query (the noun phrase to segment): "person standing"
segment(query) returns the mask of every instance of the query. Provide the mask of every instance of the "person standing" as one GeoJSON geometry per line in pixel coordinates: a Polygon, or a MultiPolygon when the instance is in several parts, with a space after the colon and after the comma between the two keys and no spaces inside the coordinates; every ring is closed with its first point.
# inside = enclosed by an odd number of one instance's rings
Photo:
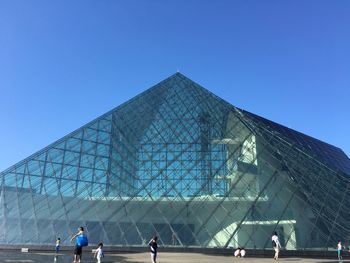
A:
{"type": "Polygon", "coordinates": [[[342,250],[342,245],[340,240],[338,240],[337,248],[338,256],[338,260],[341,260],[342,258],[341,254],[342,250]]]}
{"type": "Polygon", "coordinates": [[[154,236],[150,241],[148,245],[149,245],[151,254],[151,257],[152,263],[156,263],[157,253],[157,247],[158,249],[157,242],[157,236],[154,236]]]}
{"type": "Polygon", "coordinates": [[[97,258],[97,263],[100,263],[101,262],[101,258],[104,257],[104,256],[102,248],[103,248],[103,243],[99,243],[98,246],[98,247],[95,252],[94,254],[94,258],[97,258]]]}
{"type": "Polygon", "coordinates": [[[55,250],[56,253],[58,253],[60,248],[60,243],[61,241],[59,236],[56,241],[55,250]]]}
{"type": "MultiPolygon", "coordinates": [[[[74,252],[74,263],[76,262],[80,263],[81,262],[82,254],[82,246],[79,246],[76,241],[74,252]]],[[[84,235],[84,229],[83,227],[79,227],[77,233],[71,237],[71,242],[76,238],[81,235],[84,235]]]]}
{"type": "Polygon", "coordinates": [[[273,234],[271,240],[272,238],[272,244],[275,252],[274,259],[277,260],[279,259],[279,252],[281,247],[278,237],[277,232],[273,232],[275,233],[273,234]]]}

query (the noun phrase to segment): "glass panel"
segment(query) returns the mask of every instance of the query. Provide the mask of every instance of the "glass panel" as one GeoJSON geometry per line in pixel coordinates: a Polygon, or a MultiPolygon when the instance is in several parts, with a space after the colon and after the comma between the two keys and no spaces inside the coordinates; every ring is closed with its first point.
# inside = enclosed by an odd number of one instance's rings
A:
{"type": "Polygon", "coordinates": [[[1,219],[0,242],[9,245],[32,245],[49,246],[59,235],[64,246],[71,245],[68,233],[74,233],[79,226],[85,226],[92,242],[103,240],[107,246],[146,246],[151,235],[158,234],[160,246],[199,247],[215,247],[222,248],[243,246],[249,249],[271,249],[271,232],[277,231],[282,246],[288,250],[308,250],[313,249],[332,250],[338,239],[347,240],[350,235],[348,227],[350,207],[348,170],[350,166],[349,160],[340,149],[237,108],[217,97],[182,75],[178,73],[70,134],[44,149],[1,173],[1,219]]]}

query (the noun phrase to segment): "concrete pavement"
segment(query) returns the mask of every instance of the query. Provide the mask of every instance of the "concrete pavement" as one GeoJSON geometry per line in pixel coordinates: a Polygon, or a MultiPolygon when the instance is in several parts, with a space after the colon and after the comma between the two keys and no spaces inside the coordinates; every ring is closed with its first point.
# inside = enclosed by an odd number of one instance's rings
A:
{"type": "MultiPolygon", "coordinates": [[[[234,258],[233,256],[217,255],[209,255],[197,253],[181,253],[159,252],[157,263],[260,263],[277,262],[272,258],[250,258],[248,254],[246,258],[234,258]]],[[[73,261],[73,257],[72,253],[61,253],[55,256],[55,253],[41,252],[34,252],[24,253],[12,251],[0,251],[0,263],[68,263],[73,261]]],[[[102,261],[104,263],[151,263],[150,257],[149,253],[106,253],[102,261]]],[[[282,256],[279,262],[294,263],[339,263],[338,259],[322,259],[300,258],[293,257],[285,258],[282,256]]],[[[90,250],[83,251],[83,258],[82,263],[89,263],[96,262],[90,250]]],[[[344,260],[340,262],[344,263],[350,263],[350,259],[344,260]]]]}

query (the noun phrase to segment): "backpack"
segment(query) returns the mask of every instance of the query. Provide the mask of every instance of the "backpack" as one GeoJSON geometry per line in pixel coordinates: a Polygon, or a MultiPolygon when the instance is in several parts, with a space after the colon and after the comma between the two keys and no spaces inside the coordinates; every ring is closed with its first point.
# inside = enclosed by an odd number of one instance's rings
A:
{"type": "Polygon", "coordinates": [[[83,235],[81,235],[77,237],[76,240],[76,244],[79,248],[80,247],[88,246],[88,241],[87,236],[83,235]]]}
{"type": "Polygon", "coordinates": [[[272,246],[275,247],[276,247],[277,244],[276,243],[273,239],[272,242],[272,246]]]}

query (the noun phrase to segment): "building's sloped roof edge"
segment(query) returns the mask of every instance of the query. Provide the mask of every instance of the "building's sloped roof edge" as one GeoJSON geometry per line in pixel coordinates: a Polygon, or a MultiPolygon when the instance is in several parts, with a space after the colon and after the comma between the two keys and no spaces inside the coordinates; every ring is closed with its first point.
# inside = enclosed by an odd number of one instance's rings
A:
{"type": "Polygon", "coordinates": [[[272,131],[274,132],[276,136],[280,136],[287,140],[291,142],[296,146],[300,147],[302,150],[307,152],[317,159],[333,168],[350,176],[350,160],[341,148],[335,146],[310,136],[277,123],[257,115],[245,110],[239,109],[246,116],[258,123],[262,123],[272,131]]]}

